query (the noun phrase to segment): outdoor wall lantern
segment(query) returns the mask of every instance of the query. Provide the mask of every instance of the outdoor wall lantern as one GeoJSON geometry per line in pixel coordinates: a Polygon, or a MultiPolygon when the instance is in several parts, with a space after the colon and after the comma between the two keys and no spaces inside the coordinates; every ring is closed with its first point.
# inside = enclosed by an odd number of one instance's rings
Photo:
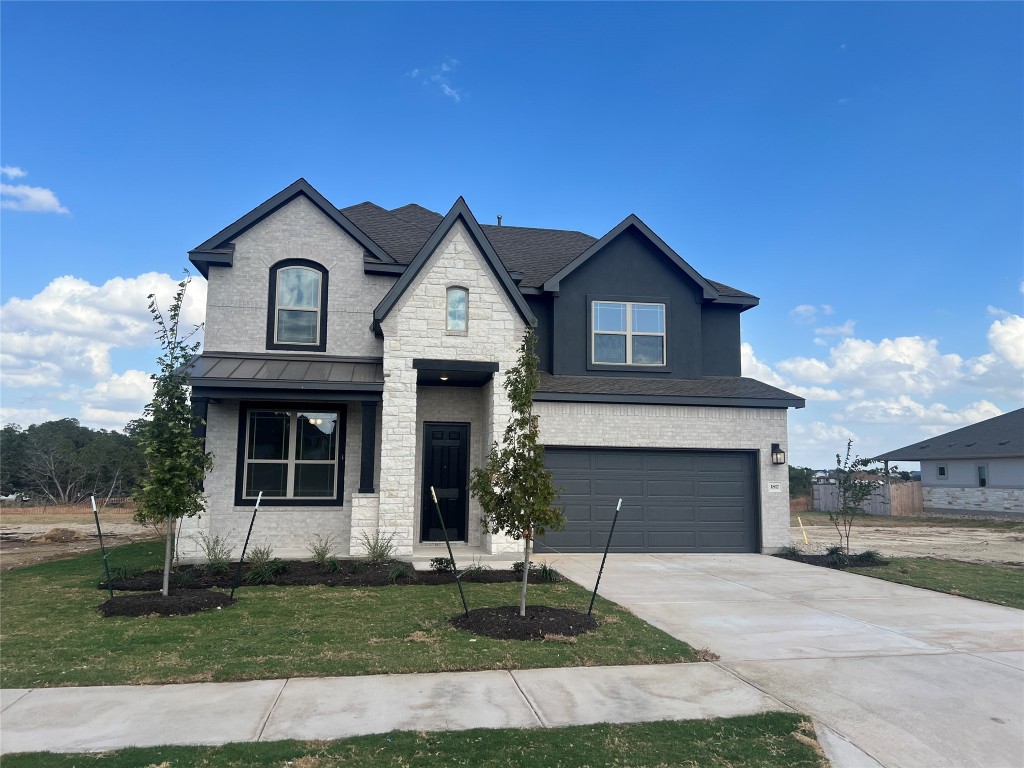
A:
{"type": "Polygon", "coordinates": [[[771,446],[771,460],[774,465],[782,465],[786,463],[786,455],[784,451],[778,443],[773,443],[771,446]]]}

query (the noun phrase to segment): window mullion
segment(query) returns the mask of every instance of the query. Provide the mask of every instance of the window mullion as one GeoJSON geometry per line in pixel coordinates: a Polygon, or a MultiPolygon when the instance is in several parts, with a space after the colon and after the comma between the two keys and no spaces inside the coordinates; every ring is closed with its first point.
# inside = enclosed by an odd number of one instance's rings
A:
{"type": "Polygon", "coordinates": [[[633,304],[628,302],[625,304],[626,312],[626,364],[632,364],[632,314],[633,304]]]}
{"type": "Polygon", "coordinates": [[[296,468],[296,463],[295,459],[296,455],[297,431],[297,411],[291,411],[289,417],[288,454],[287,458],[288,462],[286,487],[286,498],[294,498],[294,491],[296,468]]]}

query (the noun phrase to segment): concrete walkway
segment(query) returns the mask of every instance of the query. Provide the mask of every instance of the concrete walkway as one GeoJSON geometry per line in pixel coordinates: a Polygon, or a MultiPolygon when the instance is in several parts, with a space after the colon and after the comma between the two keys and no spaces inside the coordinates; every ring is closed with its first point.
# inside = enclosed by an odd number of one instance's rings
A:
{"type": "Polygon", "coordinates": [[[219,744],[241,741],[271,741],[285,739],[327,740],[399,730],[438,731],[474,728],[548,727],[605,722],[630,722],[727,717],[789,708],[713,664],[666,665],[395,675],[151,686],[125,686],[3,690],[0,694],[0,753],[31,751],[77,752],[172,744],[219,744]]]}
{"type": "MultiPolygon", "coordinates": [[[[792,708],[813,717],[822,742],[834,764],[894,768],[1021,768],[1024,764],[1024,612],[1012,609],[760,555],[611,555],[602,578],[600,593],[651,623],[697,647],[707,647],[722,656],[716,664],[792,708]]],[[[548,559],[559,571],[582,584],[593,585],[600,562],[599,555],[562,555],[548,559]]]]}

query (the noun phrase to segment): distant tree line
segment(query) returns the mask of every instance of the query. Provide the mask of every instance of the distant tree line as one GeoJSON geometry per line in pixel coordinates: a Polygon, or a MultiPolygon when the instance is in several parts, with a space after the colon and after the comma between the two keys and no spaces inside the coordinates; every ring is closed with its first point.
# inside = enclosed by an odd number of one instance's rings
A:
{"type": "Polygon", "coordinates": [[[99,505],[110,499],[130,496],[141,482],[146,461],[139,441],[147,423],[141,419],[130,422],[123,432],[93,429],[81,425],[76,419],[67,418],[33,425],[25,429],[15,424],[4,426],[0,433],[0,490],[4,495],[27,494],[35,500],[56,505],[77,503],[95,494],[99,505]]]}

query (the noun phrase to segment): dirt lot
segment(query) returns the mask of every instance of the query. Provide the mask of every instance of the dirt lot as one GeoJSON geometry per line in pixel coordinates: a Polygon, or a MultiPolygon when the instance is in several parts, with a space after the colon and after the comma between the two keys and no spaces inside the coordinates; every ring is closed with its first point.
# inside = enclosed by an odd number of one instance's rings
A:
{"type": "MultiPolygon", "coordinates": [[[[876,550],[885,556],[900,557],[930,557],[982,563],[994,563],[1024,566],[1024,524],[984,527],[984,521],[979,522],[979,527],[971,527],[968,521],[958,520],[945,525],[941,523],[915,524],[914,518],[902,518],[878,522],[871,518],[860,518],[855,521],[850,542],[852,551],[876,550]]],[[[823,553],[827,547],[836,545],[839,541],[836,529],[830,525],[814,524],[808,525],[808,519],[804,519],[805,526],[802,530],[793,515],[794,525],[791,529],[793,545],[807,552],[823,553]],[[809,543],[804,544],[804,531],[809,543]]]]}
{"type": "MultiPolygon", "coordinates": [[[[0,510],[0,572],[45,561],[62,559],[100,547],[92,511],[80,511],[56,513],[30,509],[20,509],[15,511],[0,510]]],[[[131,514],[116,512],[102,512],[100,518],[105,545],[116,546],[140,540],[156,538],[156,530],[133,523],[131,514]]]]}

